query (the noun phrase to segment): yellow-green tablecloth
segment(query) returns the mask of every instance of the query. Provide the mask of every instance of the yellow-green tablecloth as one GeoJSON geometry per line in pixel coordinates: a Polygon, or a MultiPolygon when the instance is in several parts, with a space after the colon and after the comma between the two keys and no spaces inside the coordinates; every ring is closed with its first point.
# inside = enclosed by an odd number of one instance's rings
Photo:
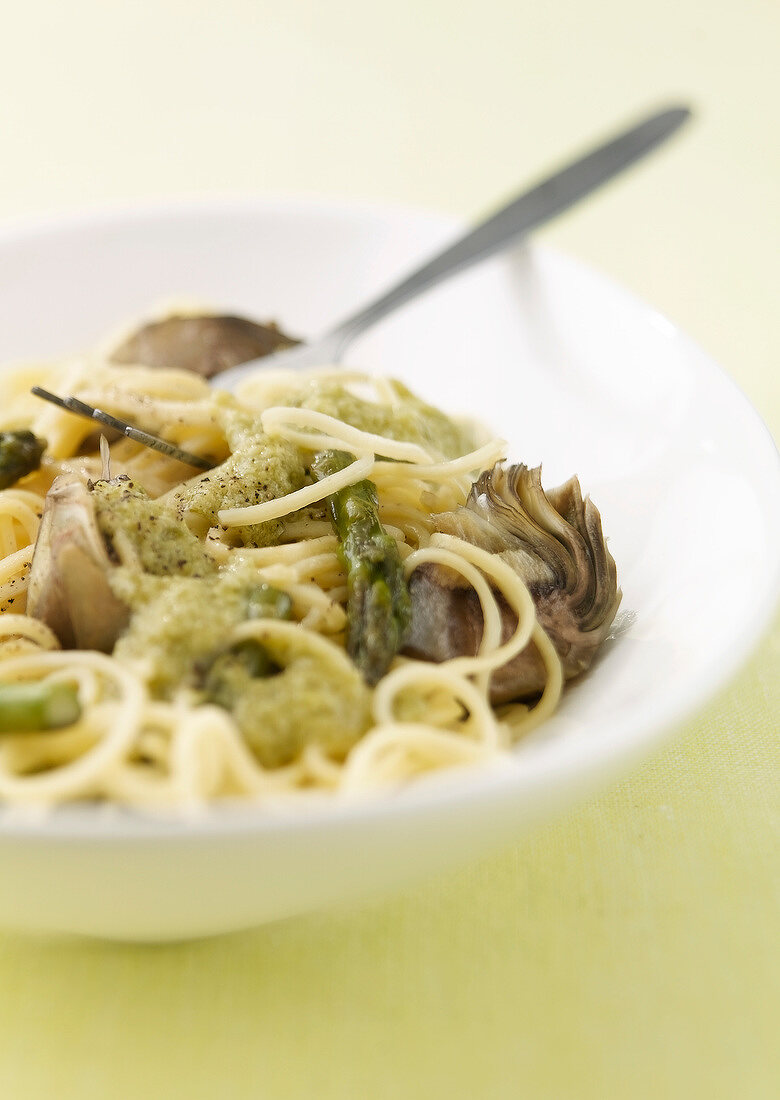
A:
{"type": "MultiPolygon", "coordinates": [[[[0,1097],[17,1100],[317,1098],[528,1098],[532,1100],[769,1100],[780,1093],[778,905],[778,661],[779,623],[744,671],[656,757],[618,785],[490,858],[383,902],[305,917],[218,941],[152,948],[0,935],[0,1097]]],[[[622,1],[398,0],[393,5],[307,0],[158,1],[154,6],[81,0],[32,0],[26,5],[3,4],[0,76],[0,218],[139,198],[229,192],[313,194],[415,203],[469,216],[558,158],[645,107],[678,96],[695,102],[699,120],[673,146],[544,235],[652,300],[715,355],[754,401],[776,435],[780,423],[777,306],[780,7],[772,0],[659,0],[639,6],[622,1]]]]}

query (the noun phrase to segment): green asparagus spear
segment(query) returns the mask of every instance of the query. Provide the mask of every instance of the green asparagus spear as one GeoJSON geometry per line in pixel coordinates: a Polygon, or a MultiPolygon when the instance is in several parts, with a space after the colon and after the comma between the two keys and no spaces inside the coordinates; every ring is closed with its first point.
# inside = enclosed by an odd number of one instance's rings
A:
{"type": "Polygon", "coordinates": [[[54,729],[72,724],[79,718],[81,711],[75,688],[69,684],[61,683],[30,682],[0,684],[0,732],[28,732],[54,729]]]}
{"type": "Polygon", "coordinates": [[[39,468],[41,458],[46,447],[46,441],[39,439],[29,430],[0,431],[0,490],[11,487],[21,478],[39,468]]]}
{"type": "MultiPolygon", "coordinates": [[[[340,541],[340,553],[347,572],[348,596],[347,607],[348,625],[347,650],[368,683],[373,685],[384,675],[396,653],[400,650],[411,621],[411,603],[398,550],[394,539],[384,531],[379,520],[377,491],[373,481],[363,480],[331,495],[327,501],[332,522],[340,541]]],[[[311,471],[318,480],[344,469],[354,461],[353,456],[341,451],[326,451],[316,455],[311,471]]]]}

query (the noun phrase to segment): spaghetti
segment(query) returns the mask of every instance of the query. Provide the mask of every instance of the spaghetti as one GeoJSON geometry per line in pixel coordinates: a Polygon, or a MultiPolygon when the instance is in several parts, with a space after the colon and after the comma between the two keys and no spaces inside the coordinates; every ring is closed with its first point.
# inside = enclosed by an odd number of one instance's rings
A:
{"type": "Polygon", "coordinates": [[[563,686],[561,661],[537,618],[531,594],[515,570],[497,555],[436,528],[435,515],[463,507],[475,478],[506,456],[501,439],[478,443],[463,430],[460,447],[440,446],[422,405],[394,382],[352,372],[321,371],[252,377],[234,398],[215,393],[204,380],[184,371],[115,365],[99,356],[61,364],[9,369],[0,376],[0,430],[28,428],[49,442],[40,469],[0,493],[0,700],[3,685],[68,682],[77,692],[81,717],[64,729],[0,734],[0,801],[50,806],[72,800],[106,800],[141,809],[182,809],[238,798],[261,804],[314,791],[350,796],[397,784],[429,771],[502,759],[516,739],[553,713],[563,686]],[[110,471],[127,476],[148,509],[164,510],[198,542],[198,565],[186,575],[148,575],[127,565],[138,552],[126,527],[112,536],[122,557],[111,586],[131,607],[130,623],[111,654],[62,648],[54,630],[26,612],[26,594],[38,529],[53,481],[62,474],[94,484],[105,471],[90,424],[28,396],[31,383],[81,398],[215,461],[211,475],[192,476],[188,468],[124,439],[110,445],[110,471]],[[375,485],[383,531],[394,541],[407,581],[422,565],[443,569],[477,596],[483,624],[478,652],[434,663],[399,654],[373,689],[365,686],[347,652],[349,577],[325,507],[329,497],[367,479],[375,485]],[[224,616],[219,652],[242,652],[254,644],[270,655],[274,674],[253,686],[253,709],[265,715],[263,730],[282,729],[270,747],[242,727],[242,702],[223,706],[187,676],[174,682],[160,673],[160,656],[179,648],[192,623],[174,624],[168,636],[159,624],[176,617],[176,600],[207,601],[216,620],[247,580],[285,594],[290,618],[224,616]],[[535,646],[546,672],[539,701],[495,709],[490,703],[490,676],[530,645],[535,646]],[[312,454],[329,447],[354,456],[347,468],[316,482],[308,475],[312,454]],[[287,457],[285,492],[259,492],[287,457]],[[246,495],[241,469],[256,470],[255,499],[246,495]],[[151,604],[160,612],[157,624],[142,619],[151,604]],[[508,607],[515,626],[508,635],[501,623],[508,607]],[[208,496],[222,477],[222,498],[208,496]]]}

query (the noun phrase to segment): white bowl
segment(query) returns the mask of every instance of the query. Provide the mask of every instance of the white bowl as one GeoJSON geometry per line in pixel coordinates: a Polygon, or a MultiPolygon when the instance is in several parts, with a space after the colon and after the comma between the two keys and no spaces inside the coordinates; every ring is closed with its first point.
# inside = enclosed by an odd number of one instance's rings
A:
{"type": "MultiPolygon", "coordinates": [[[[401,378],[447,410],[475,412],[511,441],[515,460],[543,464],[546,485],[577,473],[601,511],[624,591],[624,629],[583,681],[568,691],[557,715],[516,750],[514,764],[505,770],[452,772],[364,803],[335,803],[300,812],[268,813],[250,806],[216,809],[198,820],[163,822],[90,806],[68,808],[36,822],[0,813],[0,922],[22,928],[83,933],[118,939],[180,939],[238,929],[401,883],[484,852],[599,786],[653,750],[669,732],[724,684],[756,644],[772,615],[780,586],[780,468],[774,445],[756,413],[726,375],[667,320],[600,276],[547,249],[533,247],[488,263],[415,301],[353,347],[348,360],[401,378]]],[[[139,209],[12,228],[0,233],[0,361],[73,352],[167,297],[185,295],[278,321],[292,334],[318,334],[456,232],[453,222],[426,214],[293,201],[250,201],[139,209]]]]}

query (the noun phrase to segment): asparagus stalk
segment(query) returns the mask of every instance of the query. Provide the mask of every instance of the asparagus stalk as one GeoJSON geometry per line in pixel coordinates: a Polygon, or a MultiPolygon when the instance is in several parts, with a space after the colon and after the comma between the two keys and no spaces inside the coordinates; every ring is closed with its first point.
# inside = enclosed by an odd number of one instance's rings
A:
{"type": "Polygon", "coordinates": [[[24,430],[0,431],[0,490],[11,487],[21,478],[39,468],[41,458],[46,446],[46,441],[38,439],[32,432],[24,430]]]}
{"type": "Polygon", "coordinates": [[[11,733],[49,730],[72,724],[79,718],[81,711],[75,687],[64,683],[29,682],[0,684],[0,733],[11,733]]]}
{"type": "MultiPolygon", "coordinates": [[[[402,646],[411,621],[411,603],[405,580],[403,567],[395,540],[384,531],[379,520],[377,490],[373,482],[364,480],[330,495],[327,502],[331,520],[340,542],[340,553],[346,568],[348,589],[347,613],[348,623],[347,646],[348,652],[368,683],[373,685],[385,674],[393,658],[402,646]]],[[[354,461],[353,456],[342,451],[325,451],[316,456],[312,466],[313,475],[320,480],[347,467],[354,461]]]]}

